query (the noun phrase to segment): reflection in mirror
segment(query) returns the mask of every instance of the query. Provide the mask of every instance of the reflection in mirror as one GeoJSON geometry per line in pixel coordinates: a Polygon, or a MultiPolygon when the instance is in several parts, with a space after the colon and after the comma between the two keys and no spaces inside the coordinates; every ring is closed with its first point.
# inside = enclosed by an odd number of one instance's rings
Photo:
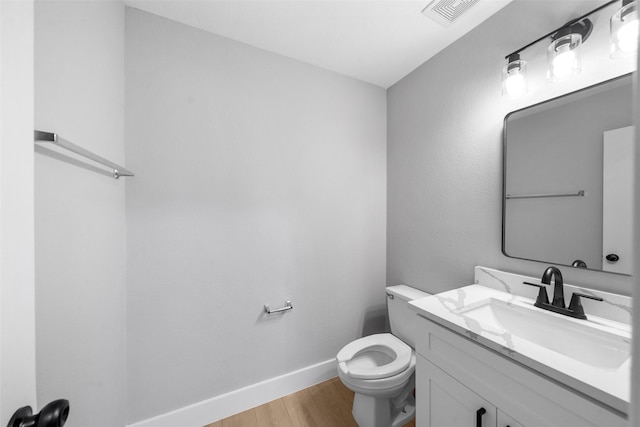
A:
{"type": "Polygon", "coordinates": [[[630,74],[579,91],[510,113],[505,117],[504,130],[503,231],[503,253],[511,257],[623,274],[631,274],[633,169],[632,82],[630,74]]]}

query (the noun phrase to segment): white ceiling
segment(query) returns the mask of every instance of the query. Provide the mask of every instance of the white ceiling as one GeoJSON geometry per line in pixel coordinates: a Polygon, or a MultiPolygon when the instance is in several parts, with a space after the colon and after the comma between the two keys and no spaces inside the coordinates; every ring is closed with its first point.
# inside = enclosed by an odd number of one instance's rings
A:
{"type": "Polygon", "coordinates": [[[420,12],[431,0],[176,0],[124,0],[127,5],[232,39],[386,88],[390,86],[503,7],[512,0],[481,0],[446,29],[420,12]]]}

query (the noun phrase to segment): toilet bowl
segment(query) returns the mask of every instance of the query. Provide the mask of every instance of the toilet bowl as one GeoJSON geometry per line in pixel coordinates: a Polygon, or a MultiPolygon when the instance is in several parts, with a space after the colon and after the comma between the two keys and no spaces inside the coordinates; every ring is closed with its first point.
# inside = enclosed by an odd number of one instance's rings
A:
{"type": "Polygon", "coordinates": [[[338,364],[338,375],[345,386],[356,393],[352,413],[359,427],[399,427],[411,420],[415,414],[415,401],[413,393],[415,386],[415,369],[416,361],[413,337],[414,314],[408,306],[408,301],[430,295],[421,291],[402,285],[387,288],[389,317],[392,333],[375,334],[350,342],[339,351],[336,357],[338,364]]]}

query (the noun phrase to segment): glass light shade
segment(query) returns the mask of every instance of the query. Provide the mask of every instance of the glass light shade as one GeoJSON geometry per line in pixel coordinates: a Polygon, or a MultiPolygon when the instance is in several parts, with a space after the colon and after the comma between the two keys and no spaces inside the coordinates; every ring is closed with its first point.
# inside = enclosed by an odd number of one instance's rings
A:
{"type": "Polygon", "coordinates": [[[624,5],[610,18],[610,53],[612,58],[632,56],[636,54],[638,45],[639,25],[636,1],[624,5]]]}
{"type": "Polygon", "coordinates": [[[503,68],[502,75],[502,90],[503,96],[510,98],[515,98],[523,95],[528,92],[528,85],[526,76],[527,64],[524,60],[517,59],[511,61],[503,68]]]}
{"type": "Polygon", "coordinates": [[[548,78],[552,81],[560,81],[577,74],[581,71],[580,54],[580,48],[582,44],[582,37],[580,34],[572,33],[555,39],[549,46],[547,51],[548,67],[548,78]]]}

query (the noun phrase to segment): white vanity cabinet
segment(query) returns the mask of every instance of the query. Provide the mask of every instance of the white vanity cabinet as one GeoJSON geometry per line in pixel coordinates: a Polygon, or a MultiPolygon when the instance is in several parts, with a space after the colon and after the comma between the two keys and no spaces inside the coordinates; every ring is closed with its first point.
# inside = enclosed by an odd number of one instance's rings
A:
{"type": "Polygon", "coordinates": [[[470,339],[443,327],[418,315],[416,350],[418,354],[416,376],[417,427],[619,427],[628,426],[623,414],[610,410],[574,391],[513,361],[506,357],[484,347],[470,339]]]}

